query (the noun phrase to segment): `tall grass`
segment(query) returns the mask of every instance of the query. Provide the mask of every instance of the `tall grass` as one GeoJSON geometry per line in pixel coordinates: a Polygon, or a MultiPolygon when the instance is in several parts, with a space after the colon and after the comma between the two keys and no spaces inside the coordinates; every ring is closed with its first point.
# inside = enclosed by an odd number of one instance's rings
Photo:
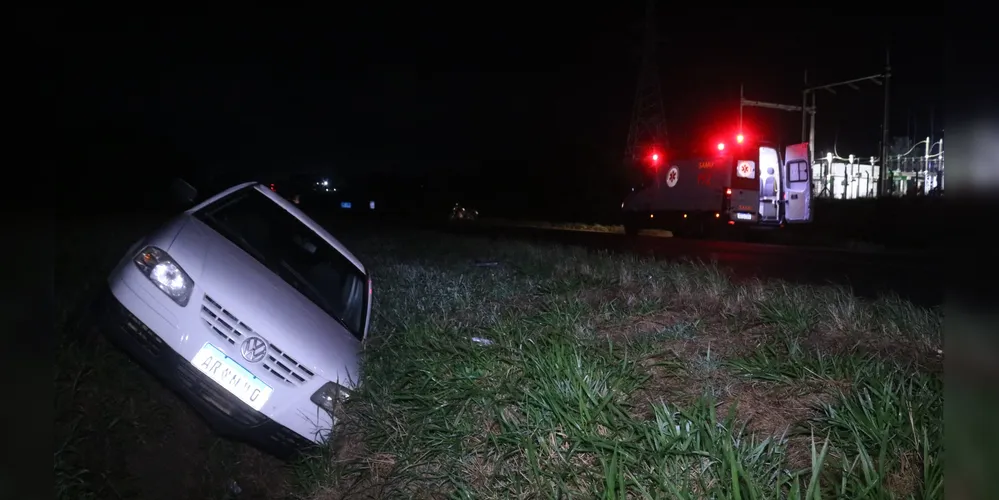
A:
{"type": "Polygon", "coordinates": [[[304,495],[313,498],[789,498],[942,498],[942,384],[931,366],[940,341],[939,315],[893,297],[867,304],[843,289],[800,287],[782,283],[735,283],[718,267],[693,262],[673,263],[514,242],[415,236],[393,239],[360,239],[348,242],[375,272],[377,317],[364,356],[364,377],[328,450],[297,468],[304,495]],[[778,396],[808,389],[821,395],[804,412],[787,422],[787,433],[766,433],[749,417],[767,408],[745,408],[766,398],[737,398],[745,383],[778,396]]]}

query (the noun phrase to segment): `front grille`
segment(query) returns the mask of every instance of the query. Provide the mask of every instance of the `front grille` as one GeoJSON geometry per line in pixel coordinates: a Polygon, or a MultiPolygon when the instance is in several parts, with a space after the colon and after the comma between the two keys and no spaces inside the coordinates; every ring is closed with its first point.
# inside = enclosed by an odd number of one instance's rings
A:
{"type": "MultiPolygon", "coordinates": [[[[237,318],[234,314],[224,308],[215,300],[206,294],[201,309],[201,319],[207,328],[229,343],[234,345],[251,335],[266,339],[237,318]]],[[[268,353],[263,365],[271,374],[290,385],[299,385],[308,381],[314,377],[314,373],[302,365],[294,358],[272,343],[268,342],[268,353]]]]}
{"type": "Polygon", "coordinates": [[[201,317],[204,323],[207,327],[226,341],[234,345],[244,337],[254,333],[252,329],[240,321],[231,313],[220,306],[219,304],[206,294],[201,309],[201,317]]]}
{"type": "Polygon", "coordinates": [[[315,374],[301,365],[293,358],[281,351],[277,346],[270,344],[270,350],[268,353],[267,360],[263,365],[274,375],[290,384],[295,385],[301,384],[311,379],[315,374]]]}

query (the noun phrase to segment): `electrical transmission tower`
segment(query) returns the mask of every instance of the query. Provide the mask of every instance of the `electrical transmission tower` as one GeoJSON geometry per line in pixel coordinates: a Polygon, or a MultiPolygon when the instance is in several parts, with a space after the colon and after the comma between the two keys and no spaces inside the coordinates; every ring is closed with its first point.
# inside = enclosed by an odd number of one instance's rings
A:
{"type": "Polygon", "coordinates": [[[624,160],[627,165],[637,165],[649,158],[650,154],[657,153],[660,159],[667,146],[667,142],[664,109],[656,60],[658,43],[655,29],[654,0],[648,0],[646,12],[643,53],[642,60],[627,141],[624,160]]]}

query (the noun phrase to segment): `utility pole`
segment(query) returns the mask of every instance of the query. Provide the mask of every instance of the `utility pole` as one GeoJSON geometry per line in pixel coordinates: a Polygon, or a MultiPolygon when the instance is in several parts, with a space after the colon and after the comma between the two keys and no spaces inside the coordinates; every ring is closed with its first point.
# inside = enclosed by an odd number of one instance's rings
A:
{"type": "Polygon", "coordinates": [[[883,75],[884,81],[884,108],[882,132],[882,141],[881,164],[879,168],[878,197],[885,195],[887,180],[887,166],[889,151],[889,103],[890,63],[890,52],[886,48],[886,55],[885,70],[883,75]]]}
{"type": "MultiPolygon", "coordinates": [[[[807,96],[807,92],[803,92],[802,97],[802,103],[801,110],[802,108],[801,134],[801,142],[806,142],[806,113],[803,111],[808,107],[807,96]]],[[[807,69],[804,72],[804,83],[803,87],[807,89],[808,83],[808,74],[807,69]]]]}
{"type": "Polygon", "coordinates": [[[815,122],[816,118],[816,98],[815,93],[811,93],[811,107],[808,109],[810,117],[810,126],[808,144],[809,142],[809,165],[814,164],[815,146],[815,130],[816,126],[815,122]]]}
{"type": "Polygon", "coordinates": [[[929,134],[931,138],[934,136],[934,109],[931,107],[929,111],[929,134]]]}
{"type": "Polygon", "coordinates": [[[923,195],[928,194],[929,190],[929,166],[931,146],[931,139],[928,135],[925,140],[924,154],[923,177],[923,195]]]}

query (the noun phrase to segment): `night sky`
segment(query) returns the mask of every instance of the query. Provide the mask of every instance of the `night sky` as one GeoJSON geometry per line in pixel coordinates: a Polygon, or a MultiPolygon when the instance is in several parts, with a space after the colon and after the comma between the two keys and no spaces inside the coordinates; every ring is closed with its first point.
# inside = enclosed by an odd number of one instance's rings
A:
{"type": "MultiPolygon", "coordinates": [[[[43,87],[59,105],[58,119],[71,147],[65,153],[83,178],[106,184],[138,170],[171,172],[203,181],[233,182],[274,173],[317,172],[361,184],[370,177],[409,179],[431,173],[465,181],[477,198],[529,196],[532,204],[544,199],[603,199],[623,155],[640,57],[644,2],[542,7],[538,3],[512,4],[370,9],[223,11],[183,16],[127,16],[111,11],[50,11],[23,17],[21,24],[29,41],[55,54],[43,87]]],[[[832,11],[666,10],[659,8],[660,66],[669,134],[693,142],[716,130],[737,126],[739,83],[745,84],[747,98],[800,105],[803,70],[808,69],[810,81],[827,83],[881,72],[886,41],[892,45],[892,135],[902,135],[916,123],[917,135],[926,136],[931,110],[938,130],[942,129],[940,32],[931,18],[887,18],[833,17],[832,11]]],[[[882,109],[881,88],[866,84],[862,90],[819,95],[818,153],[836,144],[840,154],[877,155],[882,109]]],[[[747,128],[786,142],[799,139],[800,115],[776,111],[746,110],[747,128]]]]}

